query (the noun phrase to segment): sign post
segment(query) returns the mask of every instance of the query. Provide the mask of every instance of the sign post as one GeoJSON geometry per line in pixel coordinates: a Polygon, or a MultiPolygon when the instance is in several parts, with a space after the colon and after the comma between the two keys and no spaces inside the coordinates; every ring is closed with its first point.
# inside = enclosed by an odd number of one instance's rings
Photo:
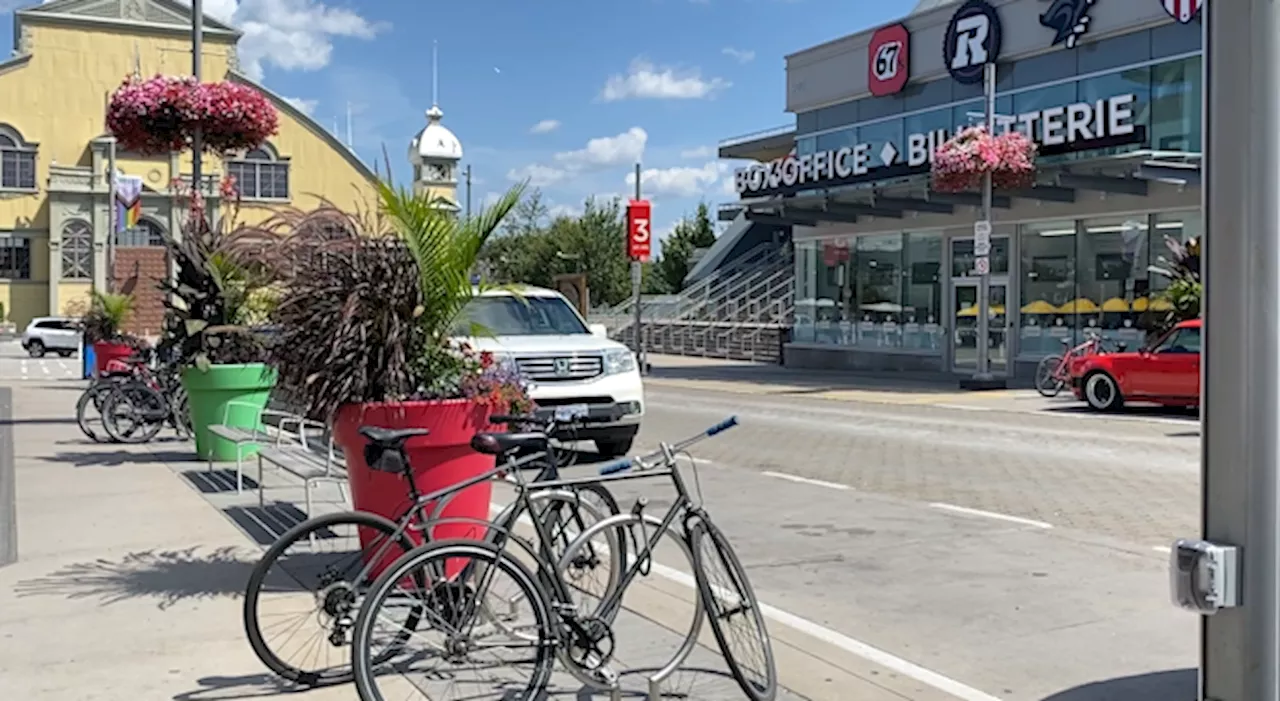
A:
{"type": "MultiPolygon", "coordinates": [[[[980,219],[974,226],[974,241],[975,271],[979,278],[977,307],[978,311],[976,347],[977,355],[975,372],[972,379],[974,389],[980,389],[993,384],[994,379],[989,366],[990,344],[990,279],[991,221],[993,202],[993,188],[992,175],[988,172],[982,179],[982,209],[980,219]]],[[[983,77],[986,107],[985,112],[985,122],[988,133],[995,133],[995,119],[996,64],[988,61],[983,68],[983,77]]]]}
{"type": "Polygon", "coordinates": [[[641,373],[647,373],[647,361],[644,348],[642,320],[642,287],[643,263],[650,259],[652,248],[651,202],[641,199],[641,163],[636,163],[635,168],[635,198],[627,205],[627,254],[631,262],[631,273],[633,293],[634,319],[634,344],[637,361],[641,373]]]}

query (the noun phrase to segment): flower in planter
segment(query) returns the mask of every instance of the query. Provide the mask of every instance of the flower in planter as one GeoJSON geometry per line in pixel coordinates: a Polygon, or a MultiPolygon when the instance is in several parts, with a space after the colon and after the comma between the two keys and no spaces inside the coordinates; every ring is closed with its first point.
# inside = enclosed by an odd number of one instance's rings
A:
{"type": "Polygon", "coordinates": [[[439,207],[439,201],[382,183],[379,187],[381,219],[349,217],[338,227],[331,208],[291,220],[295,234],[283,242],[293,265],[285,280],[286,290],[270,320],[277,336],[270,355],[280,374],[280,384],[294,391],[309,414],[326,421],[344,405],[425,400],[469,399],[484,404],[506,404],[517,410],[528,406],[527,389],[510,367],[495,364],[456,341],[456,326],[464,308],[477,292],[470,278],[482,246],[518,202],[523,188],[515,187],[492,206],[467,219],[439,207]]]}
{"type": "Polygon", "coordinates": [[[962,192],[978,188],[986,174],[991,173],[994,189],[1017,189],[1031,186],[1034,182],[1036,145],[1020,132],[1012,131],[992,136],[983,125],[964,129],[937,149],[932,164],[932,188],[940,192],[962,192]]]}
{"type": "Polygon", "coordinates": [[[232,82],[199,83],[193,77],[156,76],[148,79],[127,78],[111,97],[106,114],[106,126],[124,149],[150,155],[180,151],[190,147],[197,128],[202,132],[204,149],[215,153],[256,148],[278,131],[278,114],[268,99],[252,87],[232,82]]]}

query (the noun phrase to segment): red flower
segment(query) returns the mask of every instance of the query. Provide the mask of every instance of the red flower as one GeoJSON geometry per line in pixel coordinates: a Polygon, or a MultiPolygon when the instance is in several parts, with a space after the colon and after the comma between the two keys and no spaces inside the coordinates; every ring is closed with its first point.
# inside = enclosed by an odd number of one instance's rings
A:
{"type": "Polygon", "coordinates": [[[480,353],[480,364],[482,369],[487,369],[493,366],[494,362],[494,356],[492,352],[487,351],[480,353]]]}
{"type": "Polygon", "coordinates": [[[216,153],[256,148],[278,131],[278,116],[274,107],[266,97],[252,87],[232,82],[200,83],[189,77],[179,78],[158,76],[144,80],[129,78],[112,95],[106,114],[106,125],[124,149],[151,155],[184,150],[191,146],[193,134],[198,127],[202,132],[204,149],[216,153]]]}

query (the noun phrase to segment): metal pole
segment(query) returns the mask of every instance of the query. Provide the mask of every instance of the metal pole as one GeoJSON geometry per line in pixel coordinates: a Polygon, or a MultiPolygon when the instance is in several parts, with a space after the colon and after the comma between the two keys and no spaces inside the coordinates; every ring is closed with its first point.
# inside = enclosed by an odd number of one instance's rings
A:
{"type": "Polygon", "coordinates": [[[115,289],[115,244],[118,226],[116,197],[117,193],[117,141],[113,136],[108,142],[108,166],[108,228],[106,244],[106,291],[114,293],[115,289]]]}
{"type": "Polygon", "coordinates": [[[13,412],[12,389],[8,387],[0,387],[0,566],[11,564],[18,560],[18,543],[17,532],[15,454],[13,436],[13,412]]]}
{"type": "MultiPolygon", "coordinates": [[[[977,343],[977,357],[974,381],[988,381],[992,379],[989,367],[990,275],[988,266],[979,276],[978,296],[977,343]]],[[[988,134],[994,134],[996,78],[996,63],[988,62],[984,67],[985,123],[988,134]]],[[[992,176],[988,173],[983,177],[981,221],[991,222],[993,194],[992,176]]]]}
{"type": "Polygon", "coordinates": [[[1201,698],[1217,701],[1280,701],[1280,554],[1277,468],[1280,452],[1280,305],[1280,198],[1280,27],[1280,7],[1275,0],[1215,0],[1206,3],[1204,180],[1205,247],[1202,252],[1205,288],[1202,394],[1202,506],[1204,539],[1241,548],[1241,605],[1202,618],[1201,698]]]}
{"type": "MultiPolygon", "coordinates": [[[[201,60],[203,52],[202,46],[203,20],[202,0],[192,0],[192,71],[194,78],[199,82],[202,78],[201,60]]],[[[198,192],[203,196],[202,179],[202,162],[203,140],[201,131],[198,127],[193,134],[192,186],[193,192],[198,192]]]]}
{"type": "Polygon", "coordinates": [[[468,165],[465,171],[465,186],[466,190],[465,194],[466,200],[466,216],[469,220],[472,215],[472,169],[470,165],[468,165]]]}
{"type": "MultiPolygon", "coordinates": [[[[631,271],[634,305],[635,352],[641,373],[647,372],[647,365],[644,348],[642,318],[642,277],[643,273],[642,264],[639,260],[633,260],[631,264],[631,271]]],[[[641,186],[642,167],[638,161],[635,165],[635,200],[642,199],[641,186]]],[[[652,231],[652,222],[650,222],[650,231],[652,231]]]]}

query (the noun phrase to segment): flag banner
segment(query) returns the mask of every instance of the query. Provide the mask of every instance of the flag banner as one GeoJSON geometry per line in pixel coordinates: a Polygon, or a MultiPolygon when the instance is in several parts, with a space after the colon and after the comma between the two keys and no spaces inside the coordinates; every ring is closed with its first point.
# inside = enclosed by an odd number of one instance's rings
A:
{"type": "Polygon", "coordinates": [[[143,179],[139,176],[124,175],[116,173],[116,231],[121,232],[136,227],[141,217],[141,195],[143,187],[143,179]]]}

